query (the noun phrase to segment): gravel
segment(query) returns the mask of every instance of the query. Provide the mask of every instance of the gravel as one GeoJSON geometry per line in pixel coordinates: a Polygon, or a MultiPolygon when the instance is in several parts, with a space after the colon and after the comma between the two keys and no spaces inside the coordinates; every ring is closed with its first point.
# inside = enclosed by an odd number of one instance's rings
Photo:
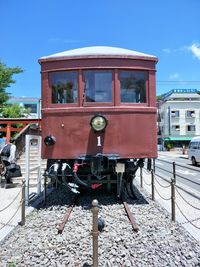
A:
{"type": "Polygon", "coordinates": [[[113,195],[99,194],[87,194],[79,198],[67,224],[62,234],[58,234],[58,228],[71,201],[72,194],[65,189],[61,190],[52,192],[48,197],[48,205],[39,207],[32,212],[26,219],[26,223],[23,227],[17,226],[15,230],[0,243],[1,248],[0,253],[0,267],[27,267],[31,266],[48,267],[59,267],[92,266],[92,239],[91,235],[92,223],[91,203],[94,198],[98,199],[99,203],[99,217],[103,218],[105,222],[105,227],[99,235],[99,266],[115,267],[120,266],[128,267],[153,266],[200,266],[200,244],[186,232],[184,228],[177,223],[172,223],[168,213],[155,202],[151,201],[144,193],[140,194],[136,189],[137,200],[126,199],[140,229],[137,233],[133,231],[122,204],[113,195]]]}

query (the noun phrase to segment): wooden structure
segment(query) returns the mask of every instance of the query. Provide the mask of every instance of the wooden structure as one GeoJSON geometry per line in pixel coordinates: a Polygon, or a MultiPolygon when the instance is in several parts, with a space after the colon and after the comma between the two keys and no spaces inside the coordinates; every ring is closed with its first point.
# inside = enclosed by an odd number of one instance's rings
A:
{"type": "Polygon", "coordinates": [[[36,119],[18,118],[1,118],[0,121],[0,133],[6,133],[6,143],[9,143],[9,141],[12,135],[12,133],[18,133],[24,129],[28,124],[38,124],[40,127],[41,121],[41,119],[36,119]]]}

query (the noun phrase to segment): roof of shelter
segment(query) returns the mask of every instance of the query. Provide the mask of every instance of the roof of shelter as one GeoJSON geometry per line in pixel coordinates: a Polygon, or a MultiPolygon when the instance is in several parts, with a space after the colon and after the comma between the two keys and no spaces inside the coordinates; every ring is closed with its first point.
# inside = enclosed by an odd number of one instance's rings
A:
{"type": "Polygon", "coordinates": [[[32,97],[27,97],[21,96],[23,97],[10,97],[8,101],[6,102],[11,103],[27,102],[37,102],[41,99],[40,98],[32,97]]]}
{"type": "Polygon", "coordinates": [[[54,54],[47,56],[41,57],[40,60],[46,59],[57,58],[75,57],[79,57],[98,56],[110,56],[138,57],[143,57],[156,60],[158,59],[155,56],[139,52],[122,48],[113,47],[103,46],[93,46],[91,47],[87,47],[70,50],[54,54]]]}
{"type": "Polygon", "coordinates": [[[198,94],[198,90],[196,89],[173,89],[167,93],[163,95],[163,99],[164,101],[171,100],[176,100],[176,99],[178,100],[183,98],[184,99],[196,99],[200,100],[200,95],[198,94]]]}

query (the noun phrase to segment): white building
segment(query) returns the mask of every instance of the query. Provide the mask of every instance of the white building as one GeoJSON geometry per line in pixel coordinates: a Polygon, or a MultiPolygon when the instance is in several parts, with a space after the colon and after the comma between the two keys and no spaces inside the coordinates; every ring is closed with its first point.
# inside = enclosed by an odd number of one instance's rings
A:
{"type": "Polygon", "coordinates": [[[196,89],[174,89],[164,95],[162,100],[159,104],[160,121],[159,122],[159,129],[161,140],[172,144],[176,147],[179,147],[185,145],[187,146],[192,137],[200,135],[200,95],[198,94],[196,89]]]}

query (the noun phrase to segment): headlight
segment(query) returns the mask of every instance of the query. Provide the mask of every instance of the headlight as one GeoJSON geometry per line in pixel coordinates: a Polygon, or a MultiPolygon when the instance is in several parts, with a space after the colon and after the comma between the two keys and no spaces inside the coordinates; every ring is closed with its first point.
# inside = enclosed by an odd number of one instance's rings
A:
{"type": "Polygon", "coordinates": [[[105,117],[101,115],[96,115],[91,119],[90,124],[94,131],[98,131],[96,132],[102,131],[106,128],[107,124],[107,121],[105,117]]]}
{"type": "Polygon", "coordinates": [[[56,140],[54,136],[46,136],[44,140],[45,145],[50,146],[55,144],[56,140]]]}

